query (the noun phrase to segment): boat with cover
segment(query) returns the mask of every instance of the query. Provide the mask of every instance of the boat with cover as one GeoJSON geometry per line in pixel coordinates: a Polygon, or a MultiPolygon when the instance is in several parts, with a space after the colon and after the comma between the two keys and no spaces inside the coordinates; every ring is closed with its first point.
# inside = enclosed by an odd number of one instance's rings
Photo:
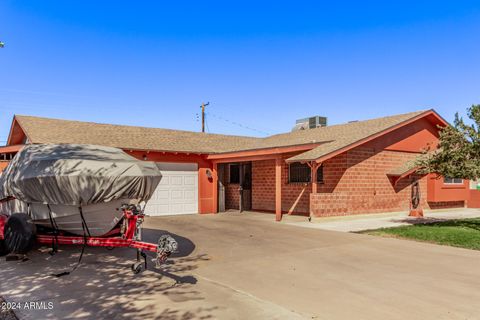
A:
{"type": "Polygon", "coordinates": [[[5,170],[0,175],[0,213],[9,216],[15,213],[27,213],[35,225],[53,228],[77,235],[84,235],[86,230],[90,236],[103,236],[113,229],[123,217],[122,205],[143,205],[150,199],[161,179],[161,174],[154,162],[142,161],[134,158],[117,148],[93,145],[71,144],[29,144],[16,154],[5,170]]]}

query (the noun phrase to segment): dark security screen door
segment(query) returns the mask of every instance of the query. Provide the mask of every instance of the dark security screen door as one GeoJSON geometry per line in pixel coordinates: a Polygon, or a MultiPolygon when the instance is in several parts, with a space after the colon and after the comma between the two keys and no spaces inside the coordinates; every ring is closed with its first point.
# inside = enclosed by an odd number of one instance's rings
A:
{"type": "Polygon", "coordinates": [[[246,163],[240,163],[240,188],[239,186],[240,197],[239,210],[241,212],[245,210],[251,210],[252,196],[251,188],[252,186],[252,170],[251,161],[246,163]]]}

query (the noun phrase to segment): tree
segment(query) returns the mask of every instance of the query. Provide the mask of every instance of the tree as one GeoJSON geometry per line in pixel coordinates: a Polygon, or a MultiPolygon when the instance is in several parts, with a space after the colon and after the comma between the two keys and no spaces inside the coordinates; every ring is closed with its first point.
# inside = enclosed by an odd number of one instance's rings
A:
{"type": "Polygon", "coordinates": [[[480,177],[480,105],[472,105],[467,111],[468,118],[471,120],[472,124],[468,125],[458,113],[455,114],[455,119],[453,125],[443,127],[440,132],[438,149],[434,150],[426,150],[423,156],[418,159],[416,164],[422,169],[418,170],[422,173],[435,173],[444,177],[469,179],[474,180],[480,177]]]}
{"type": "Polygon", "coordinates": [[[4,46],[4,44],[1,40],[0,42],[0,48],[3,48],[4,46]]]}

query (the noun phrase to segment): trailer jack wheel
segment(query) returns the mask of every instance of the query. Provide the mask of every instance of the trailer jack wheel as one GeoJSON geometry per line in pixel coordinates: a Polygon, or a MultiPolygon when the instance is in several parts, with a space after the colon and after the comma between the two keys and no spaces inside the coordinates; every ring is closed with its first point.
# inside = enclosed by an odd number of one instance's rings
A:
{"type": "Polygon", "coordinates": [[[134,274],[137,274],[140,273],[144,268],[146,271],[147,267],[147,256],[141,249],[137,249],[137,262],[136,262],[130,266],[134,274]],[[143,261],[141,260],[143,257],[143,261]]]}
{"type": "Polygon", "coordinates": [[[131,265],[132,272],[135,274],[140,274],[138,273],[142,272],[143,268],[143,262],[139,261],[140,262],[137,262],[131,265]]]}

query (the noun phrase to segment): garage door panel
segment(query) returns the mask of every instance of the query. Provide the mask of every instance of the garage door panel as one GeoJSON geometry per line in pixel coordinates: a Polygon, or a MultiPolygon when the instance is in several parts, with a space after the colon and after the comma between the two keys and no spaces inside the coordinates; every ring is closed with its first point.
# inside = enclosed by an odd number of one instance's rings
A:
{"type": "Polygon", "coordinates": [[[184,195],[184,199],[187,201],[196,200],[196,197],[197,193],[193,190],[185,190],[184,195]]]}
{"type": "MultiPolygon", "coordinates": [[[[154,205],[149,206],[149,210],[153,213],[165,214],[169,212],[169,205],[167,204],[162,205],[158,204],[154,204],[154,205]]],[[[144,212],[148,214],[150,213],[144,212]]],[[[147,207],[146,210],[144,211],[147,211],[147,207]]]]}
{"type": "Polygon", "coordinates": [[[156,197],[153,199],[158,200],[167,200],[169,197],[169,191],[167,190],[160,190],[162,189],[156,191],[154,195],[156,197]]]}
{"type": "Polygon", "coordinates": [[[184,179],[184,185],[187,186],[195,186],[196,182],[198,181],[195,179],[199,177],[187,176],[185,176],[184,179]]]}
{"type": "Polygon", "coordinates": [[[198,210],[194,205],[185,205],[184,207],[184,211],[187,212],[193,213],[197,213],[197,209],[198,210]]]}
{"type": "Polygon", "coordinates": [[[184,212],[184,205],[182,204],[171,204],[170,207],[171,211],[174,212],[184,212]]]}
{"type": "Polygon", "coordinates": [[[159,184],[159,188],[161,186],[166,186],[170,185],[170,177],[165,175],[162,175],[162,177],[159,184]]]}
{"type": "Polygon", "coordinates": [[[183,200],[184,198],[184,191],[182,190],[172,190],[171,193],[171,199],[176,200],[183,200]]]}
{"type": "Polygon", "coordinates": [[[160,183],[151,199],[148,203],[145,209],[145,213],[152,216],[165,215],[185,214],[198,213],[198,172],[196,164],[188,163],[156,163],[162,174],[162,178],[160,183]]]}
{"type": "Polygon", "coordinates": [[[171,178],[170,176],[170,181],[169,183],[170,185],[179,186],[183,185],[183,177],[181,176],[172,176],[171,178]]]}

